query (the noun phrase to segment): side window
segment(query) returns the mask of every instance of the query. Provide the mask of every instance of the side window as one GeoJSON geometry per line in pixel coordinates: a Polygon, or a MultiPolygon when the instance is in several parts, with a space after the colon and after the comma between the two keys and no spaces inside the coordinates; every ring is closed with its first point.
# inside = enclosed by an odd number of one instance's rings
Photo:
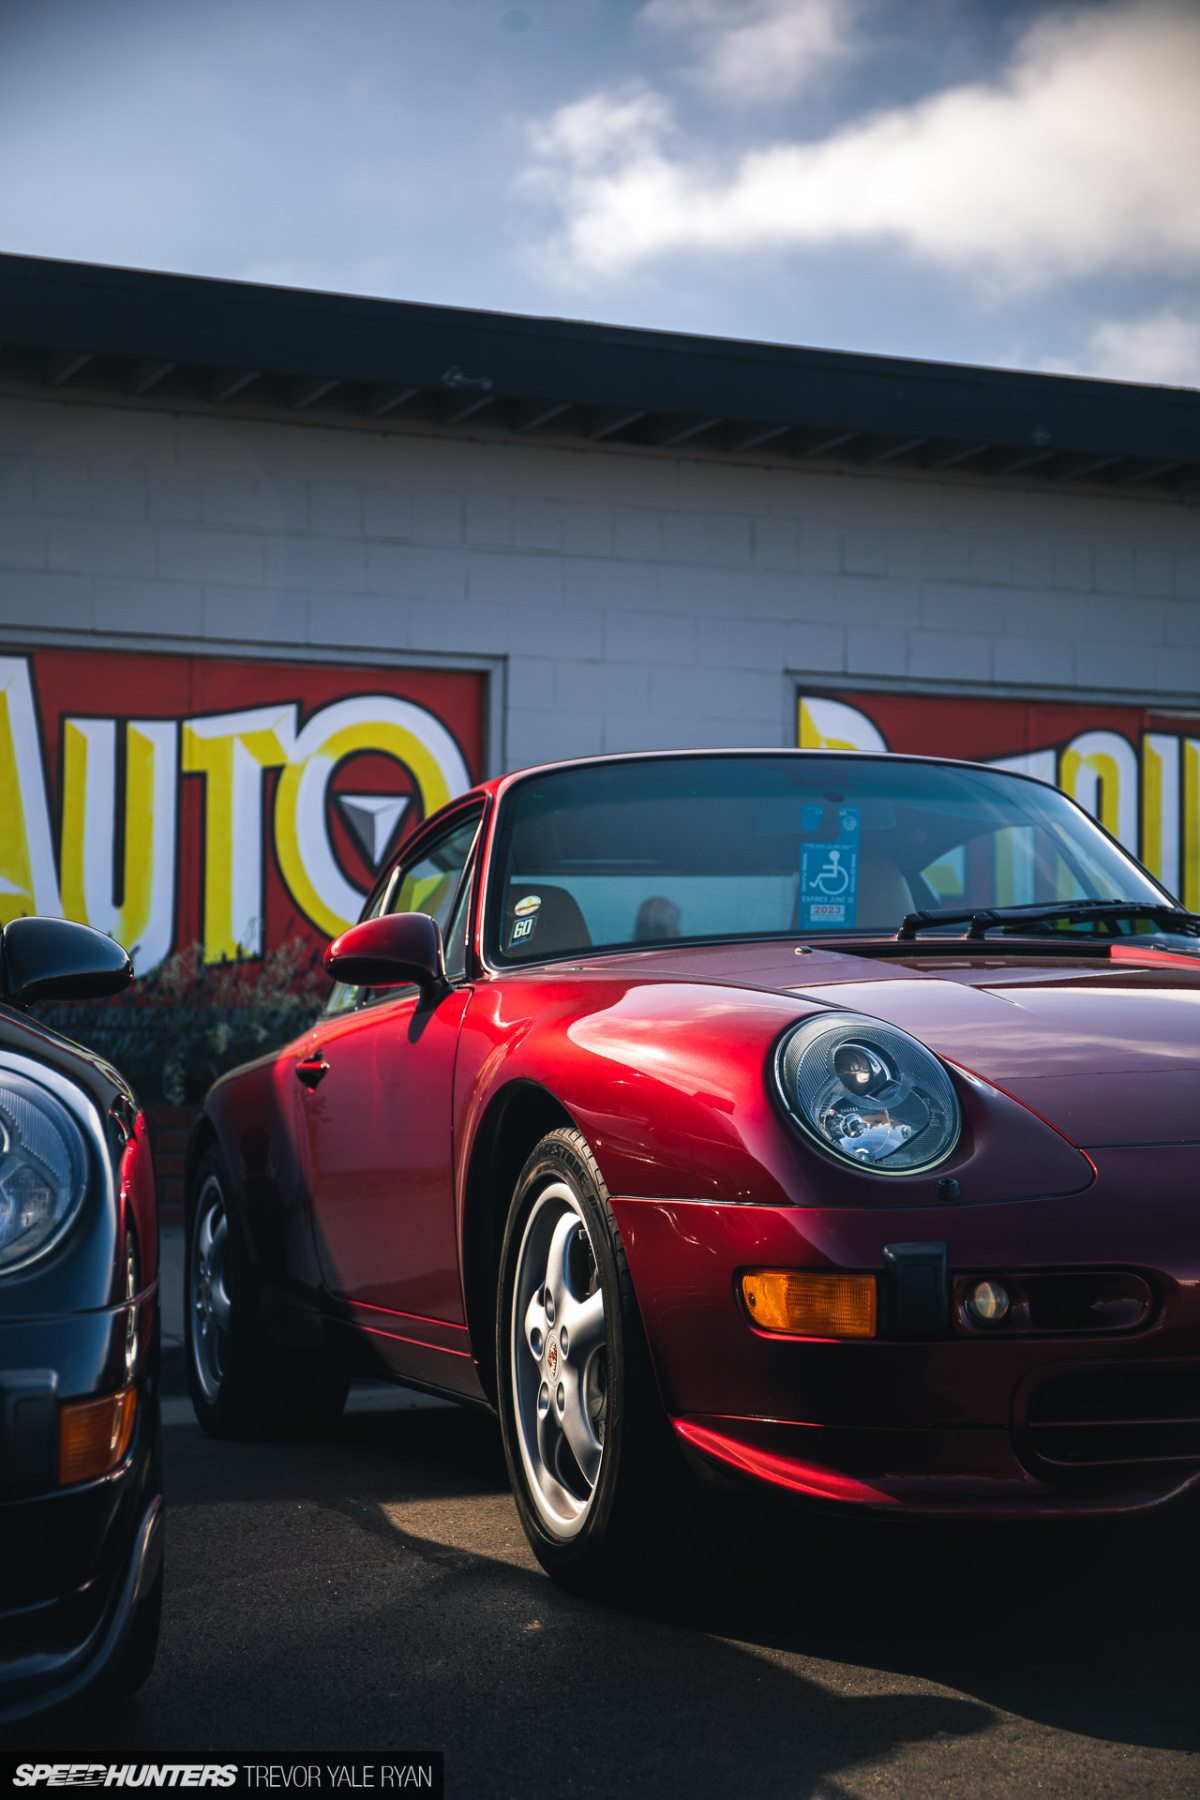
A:
{"type": "Polygon", "coordinates": [[[392,912],[421,912],[436,920],[445,939],[458,894],[462,876],[476,836],[480,814],[473,813],[464,821],[458,822],[448,834],[427,848],[416,862],[401,866],[399,881],[393,889],[386,910],[392,912]]]}
{"type": "MultiPolygon", "coordinates": [[[[353,1009],[359,1001],[361,990],[356,986],[342,982],[335,982],[324,1009],[324,1016],[339,1014],[353,1009]]],[[[389,901],[397,880],[397,873],[394,869],[377,887],[365,906],[358,922],[362,923],[390,909],[389,901]]]]}
{"type": "MultiPolygon", "coordinates": [[[[402,864],[379,886],[362,913],[362,921],[387,913],[423,912],[438,922],[446,949],[447,970],[453,980],[464,973],[470,882],[468,864],[482,814],[477,811],[459,821],[443,836],[425,848],[418,861],[402,864]]],[[[335,983],[325,1008],[325,1016],[349,1011],[372,997],[372,992],[344,983],[335,983]]],[[[378,999],[393,994],[396,990],[377,990],[378,999]]]]}
{"type": "Polygon", "coordinates": [[[419,861],[402,867],[386,910],[396,912],[421,911],[436,920],[442,934],[447,974],[451,980],[462,979],[466,969],[466,953],[474,859],[472,854],[482,814],[476,811],[457,823],[450,832],[425,850],[419,861]]]}

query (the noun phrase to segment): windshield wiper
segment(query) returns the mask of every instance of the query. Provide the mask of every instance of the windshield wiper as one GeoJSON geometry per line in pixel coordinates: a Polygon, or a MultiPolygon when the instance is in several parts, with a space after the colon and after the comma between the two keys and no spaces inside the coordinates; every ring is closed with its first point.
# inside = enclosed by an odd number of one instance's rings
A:
{"type": "Polygon", "coordinates": [[[1025,925],[1036,935],[1036,927],[1052,927],[1060,922],[1117,922],[1123,920],[1146,920],[1179,935],[1200,937],[1200,915],[1164,904],[1129,902],[1113,900],[1078,900],[1061,902],[953,910],[920,910],[906,914],[896,935],[897,941],[913,941],[919,932],[955,923],[967,923],[969,928],[962,936],[967,941],[982,941],[992,928],[1007,925],[1025,925]]]}

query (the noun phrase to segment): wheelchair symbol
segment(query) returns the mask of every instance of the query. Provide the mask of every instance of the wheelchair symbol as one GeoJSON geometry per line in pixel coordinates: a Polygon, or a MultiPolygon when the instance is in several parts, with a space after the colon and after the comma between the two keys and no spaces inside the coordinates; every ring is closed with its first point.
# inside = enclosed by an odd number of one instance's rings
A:
{"type": "Polygon", "coordinates": [[[840,850],[835,848],[830,850],[828,863],[811,880],[811,888],[818,891],[830,898],[839,898],[847,892],[850,881],[850,872],[842,863],[840,850]]]}

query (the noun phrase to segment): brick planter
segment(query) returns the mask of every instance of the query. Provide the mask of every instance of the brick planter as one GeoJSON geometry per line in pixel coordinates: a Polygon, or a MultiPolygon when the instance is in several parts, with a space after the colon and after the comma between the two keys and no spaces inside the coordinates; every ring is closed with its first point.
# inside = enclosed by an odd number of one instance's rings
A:
{"type": "Polygon", "coordinates": [[[160,1223],[182,1224],[183,1215],[185,1149],[190,1130],[198,1109],[196,1105],[173,1107],[162,1104],[147,1104],[143,1108],[152,1149],[160,1223]]]}

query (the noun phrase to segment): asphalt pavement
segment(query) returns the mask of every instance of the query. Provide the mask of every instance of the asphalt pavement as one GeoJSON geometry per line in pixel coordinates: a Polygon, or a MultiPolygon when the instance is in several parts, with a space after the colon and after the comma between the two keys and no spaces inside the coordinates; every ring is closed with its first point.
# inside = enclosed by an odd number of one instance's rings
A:
{"type": "Polygon", "coordinates": [[[55,1758],[161,1758],[269,1750],[444,1749],[448,1796],[761,1796],[830,1800],[851,1796],[1196,1796],[1200,1791],[1200,1529],[1198,1509],[1121,1525],[930,1528],[786,1517],[762,1526],[738,1581],[681,1598],[598,1604],[556,1590],[529,1554],[509,1495],[495,1425],[485,1415],[362,1388],[336,1434],[322,1441],[233,1444],[206,1441],[180,1399],[168,1405],[166,1613],[158,1667],[140,1695],[120,1709],[83,1711],[26,1733],[12,1747],[55,1758]]]}

